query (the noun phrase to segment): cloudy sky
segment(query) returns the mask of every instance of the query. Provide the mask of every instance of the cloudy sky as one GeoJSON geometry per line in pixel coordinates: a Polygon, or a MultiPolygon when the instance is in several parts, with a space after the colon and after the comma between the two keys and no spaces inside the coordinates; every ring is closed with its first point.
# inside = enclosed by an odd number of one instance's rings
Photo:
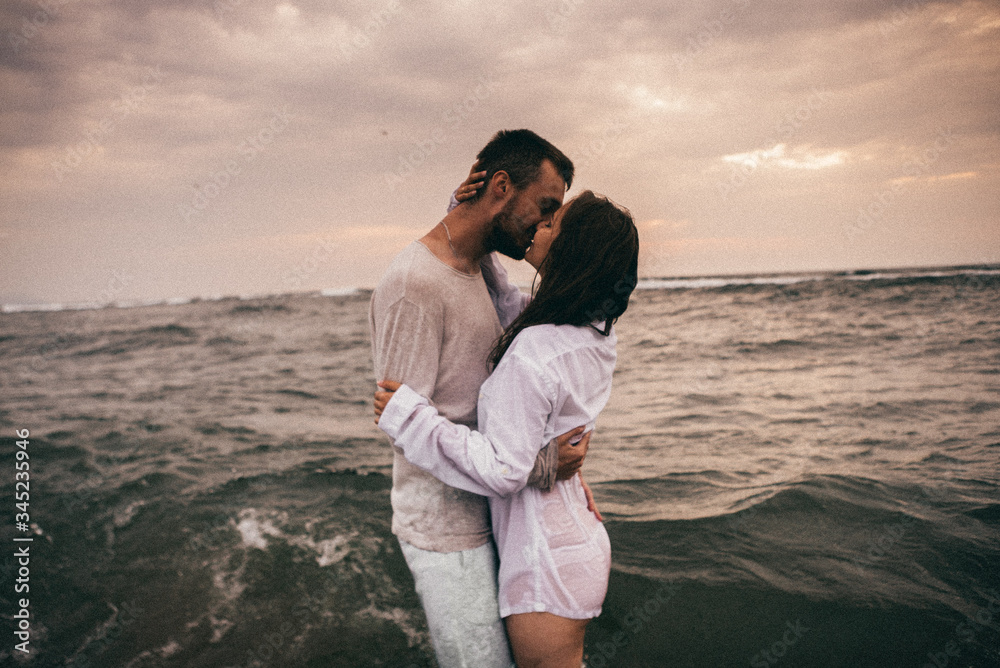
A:
{"type": "Polygon", "coordinates": [[[742,0],[600,2],[596,0],[551,0],[519,4],[456,1],[184,0],[131,1],[71,0],[5,1],[0,7],[0,303],[121,301],[187,296],[256,294],[373,285],[395,252],[436,224],[479,149],[497,129],[529,127],[562,148],[578,165],[573,192],[589,187],[630,208],[640,226],[644,277],[1000,262],[1000,1],[742,0]]]}

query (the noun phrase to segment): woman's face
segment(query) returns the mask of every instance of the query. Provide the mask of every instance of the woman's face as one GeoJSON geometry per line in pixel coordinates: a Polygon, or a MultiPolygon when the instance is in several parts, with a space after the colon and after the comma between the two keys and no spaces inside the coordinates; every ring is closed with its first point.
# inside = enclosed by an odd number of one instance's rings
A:
{"type": "Polygon", "coordinates": [[[561,220],[564,213],[569,204],[567,203],[559,208],[550,219],[540,222],[536,230],[532,244],[525,254],[525,260],[538,271],[547,255],[553,241],[558,235],[561,228],[561,220]]]}

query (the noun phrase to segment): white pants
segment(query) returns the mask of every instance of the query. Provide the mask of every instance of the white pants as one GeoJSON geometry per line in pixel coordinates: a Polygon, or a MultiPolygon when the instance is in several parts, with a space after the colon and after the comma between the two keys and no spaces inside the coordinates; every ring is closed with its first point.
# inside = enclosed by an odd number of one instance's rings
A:
{"type": "Polygon", "coordinates": [[[432,644],[440,668],[512,668],[513,664],[503,623],[499,616],[497,585],[497,561],[492,541],[481,547],[456,552],[444,553],[422,550],[400,539],[401,550],[414,578],[416,589],[426,615],[432,644]]]}

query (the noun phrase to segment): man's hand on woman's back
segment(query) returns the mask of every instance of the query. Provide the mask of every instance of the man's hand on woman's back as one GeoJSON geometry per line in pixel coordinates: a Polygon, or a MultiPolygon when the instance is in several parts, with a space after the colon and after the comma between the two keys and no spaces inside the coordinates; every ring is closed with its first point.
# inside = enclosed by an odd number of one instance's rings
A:
{"type": "Polygon", "coordinates": [[[566,480],[572,478],[580,469],[589,447],[589,441],[592,432],[588,432],[575,444],[570,442],[584,432],[585,426],[580,426],[557,437],[558,455],[557,480],[566,480]]]}

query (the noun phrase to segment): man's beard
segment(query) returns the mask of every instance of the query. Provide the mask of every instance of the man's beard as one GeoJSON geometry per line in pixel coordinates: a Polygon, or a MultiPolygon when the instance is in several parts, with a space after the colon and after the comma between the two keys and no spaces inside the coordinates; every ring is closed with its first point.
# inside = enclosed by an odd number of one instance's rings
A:
{"type": "Polygon", "coordinates": [[[526,248],[513,236],[511,230],[518,230],[516,224],[521,220],[511,213],[513,199],[503,210],[494,216],[490,233],[486,241],[490,250],[494,250],[516,260],[524,260],[526,248]]]}

